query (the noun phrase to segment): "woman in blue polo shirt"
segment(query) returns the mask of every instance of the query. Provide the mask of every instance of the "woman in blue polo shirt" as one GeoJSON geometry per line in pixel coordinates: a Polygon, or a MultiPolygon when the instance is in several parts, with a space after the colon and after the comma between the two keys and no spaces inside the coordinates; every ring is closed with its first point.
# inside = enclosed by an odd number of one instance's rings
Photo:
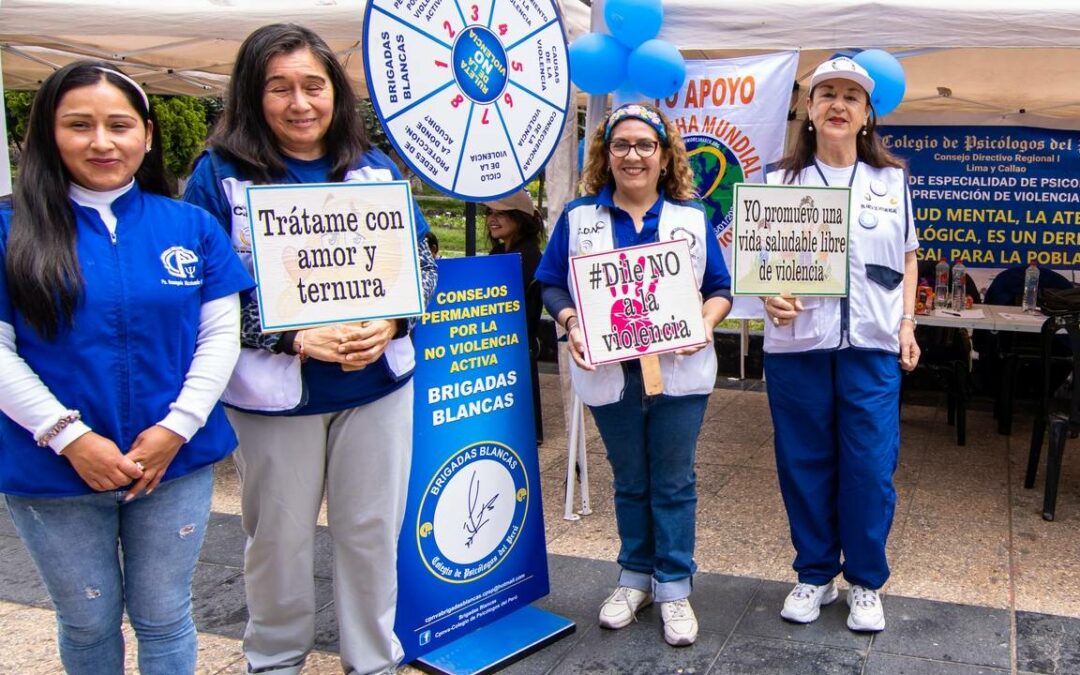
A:
{"type": "Polygon", "coordinates": [[[587,196],[569,203],[557,224],[535,276],[544,284],[543,297],[548,311],[567,330],[575,390],[591,411],[603,440],[614,476],[614,501],[621,545],[618,561],[622,569],[617,587],[601,606],[599,621],[604,628],[619,629],[633,623],[636,613],[655,599],[660,605],[665,640],[675,647],[695,642],[699,626],[688,599],[696,566],[693,560],[696,503],[695,448],[709,394],[715,385],[717,363],[711,340],[714,327],[730,310],[729,275],[703,206],[692,199],[697,190],[683,141],[667,117],[651,105],[633,104],[617,108],[594,133],[581,183],[587,196]],[[642,369],[637,360],[594,367],[584,359],[584,340],[569,282],[569,259],[574,255],[684,238],[690,247],[693,270],[703,299],[702,318],[710,342],[703,347],[658,356],[664,391],[659,396],[646,395],[642,383],[642,369]]]}
{"type": "MultiPolygon", "coordinates": [[[[343,672],[366,673],[391,671],[404,654],[393,632],[397,596],[396,545],[403,518],[411,456],[414,353],[406,322],[381,320],[280,333],[261,333],[257,299],[253,293],[242,305],[242,355],[223,398],[241,443],[235,459],[241,476],[243,525],[249,538],[245,550],[245,577],[249,618],[243,646],[251,672],[299,673],[314,642],[316,603],[314,583],[314,538],[324,489],[334,554],[334,593],[343,672]]],[[[392,180],[401,178],[391,160],[368,141],[346,73],[324,41],[305,27],[277,23],[257,29],[242,44],[235,63],[225,110],[206,153],[197,161],[184,198],[208,209],[231,235],[234,248],[250,269],[252,252],[244,189],[251,184],[287,184],[392,180]]],[[[425,299],[433,292],[438,268],[425,243],[426,222],[417,208],[415,216],[425,299]]]]}
{"type": "Polygon", "coordinates": [[[34,560],[56,608],[61,659],[69,674],[124,673],[124,642],[120,626],[125,607],[139,641],[139,671],[149,674],[194,673],[197,635],[191,617],[191,582],[209,515],[213,465],[237,444],[218,400],[239,353],[239,292],[253,285],[216,222],[201,209],[169,199],[160,146],[147,97],[134,81],[105,63],[77,62],[52,73],[35,97],[13,201],[0,206],[0,442],[0,487],[18,532],[34,560]]]}

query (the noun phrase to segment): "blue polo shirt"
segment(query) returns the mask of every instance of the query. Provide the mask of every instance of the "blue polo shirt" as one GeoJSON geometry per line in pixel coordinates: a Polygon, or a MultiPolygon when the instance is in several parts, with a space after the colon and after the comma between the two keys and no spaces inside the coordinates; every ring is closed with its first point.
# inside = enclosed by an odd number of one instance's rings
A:
{"type": "MultiPolygon", "coordinates": [[[[77,234],[76,250],[83,277],[83,293],[71,323],[63,326],[52,340],[44,340],[13,307],[7,287],[5,264],[11,217],[11,203],[0,207],[0,320],[14,326],[17,352],[63,405],[78,410],[93,431],[113,441],[125,453],[140,433],[164,419],[181,390],[195,353],[202,304],[251,288],[253,283],[218,224],[204,210],[155,194],[142,192],[137,184],[111,204],[117,220],[115,241],[96,211],[72,202],[77,234]]],[[[30,432],[0,414],[0,492],[24,496],[71,496],[93,492],[65,459],[50,448],[39,448],[30,432]]],[[[177,478],[217,461],[235,449],[236,439],[218,403],[202,429],[177,453],[163,480],[177,478]]]]}

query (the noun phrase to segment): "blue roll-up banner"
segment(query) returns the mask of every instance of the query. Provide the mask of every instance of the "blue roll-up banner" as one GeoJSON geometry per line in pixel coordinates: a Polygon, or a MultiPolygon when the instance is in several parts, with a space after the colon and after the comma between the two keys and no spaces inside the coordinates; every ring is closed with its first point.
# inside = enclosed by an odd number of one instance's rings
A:
{"type": "Polygon", "coordinates": [[[888,148],[909,162],[909,182],[920,243],[919,259],[961,260],[969,267],[999,268],[1036,262],[1039,266],[1073,270],[1080,269],[1080,132],[1022,127],[946,126],[884,126],[879,130],[888,148]]]}
{"type": "Polygon", "coordinates": [[[399,543],[399,594],[395,631],[404,646],[406,662],[419,657],[546,595],[549,590],[539,471],[533,416],[520,255],[504,255],[439,260],[439,281],[434,295],[414,334],[416,349],[414,443],[408,502],[399,543]]]}

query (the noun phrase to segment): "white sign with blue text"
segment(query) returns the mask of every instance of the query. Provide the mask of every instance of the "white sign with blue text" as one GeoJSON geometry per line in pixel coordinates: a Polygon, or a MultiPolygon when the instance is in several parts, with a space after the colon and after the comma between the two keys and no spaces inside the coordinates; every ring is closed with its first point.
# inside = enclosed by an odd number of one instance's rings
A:
{"type": "Polygon", "coordinates": [[[539,173],[558,144],[570,106],[567,42],[554,0],[509,1],[477,0],[462,3],[421,0],[372,0],[366,4],[364,20],[364,67],[372,104],[398,155],[426,182],[453,196],[479,201],[509,194],[521,188],[539,173]]]}

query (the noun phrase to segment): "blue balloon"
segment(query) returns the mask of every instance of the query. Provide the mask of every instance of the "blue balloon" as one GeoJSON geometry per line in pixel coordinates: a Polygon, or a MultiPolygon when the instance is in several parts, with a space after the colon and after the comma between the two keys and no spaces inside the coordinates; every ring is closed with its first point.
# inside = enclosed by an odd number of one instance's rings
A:
{"type": "Polygon", "coordinates": [[[663,18],[663,11],[661,0],[608,0],[604,6],[604,17],[606,25],[613,36],[626,46],[633,49],[645,41],[654,38],[659,32],[663,18]]]}
{"type": "Polygon", "coordinates": [[[649,98],[660,99],[668,97],[680,89],[686,78],[686,64],[681,54],[675,46],[665,40],[653,39],[643,43],[632,52],[628,60],[628,69],[630,73],[630,81],[634,88],[649,98]]]}
{"type": "Polygon", "coordinates": [[[605,94],[615,89],[623,80],[626,74],[628,50],[610,35],[593,32],[579,37],[569,46],[569,61],[571,80],[581,90],[591,94],[605,94]]]}
{"type": "Polygon", "coordinates": [[[883,50],[872,49],[860,52],[854,56],[853,60],[865,69],[874,81],[874,89],[871,100],[876,113],[880,118],[894,111],[902,101],[906,88],[906,78],[902,65],[893,55],[883,50]]]}

